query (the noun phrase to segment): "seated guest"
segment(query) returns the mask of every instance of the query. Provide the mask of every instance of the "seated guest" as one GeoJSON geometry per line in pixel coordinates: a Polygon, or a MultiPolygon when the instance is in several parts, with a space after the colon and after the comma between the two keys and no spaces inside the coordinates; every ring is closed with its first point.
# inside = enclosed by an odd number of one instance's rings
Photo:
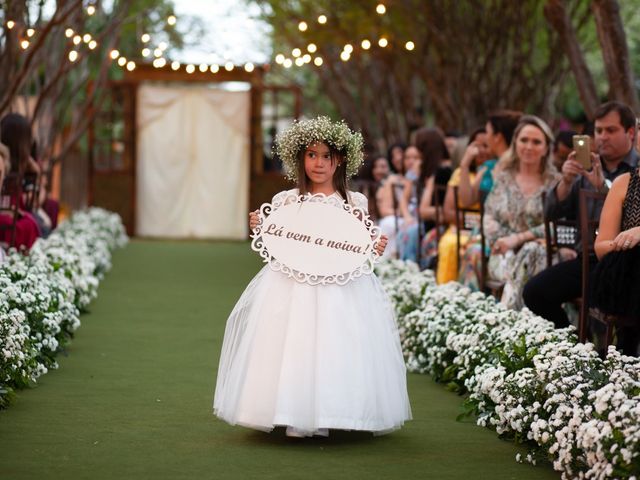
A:
{"type": "MultiPolygon", "coordinates": [[[[469,167],[462,161],[460,173],[459,198],[462,207],[467,207],[485,201],[493,186],[493,172],[499,158],[507,152],[522,113],[518,111],[506,110],[498,110],[490,114],[485,126],[487,147],[489,159],[484,162],[479,168],[473,182],[470,181],[469,167]]],[[[467,245],[461,259],[458,281],[474,290],[480,290],[480,283],[482,264],[481,240],[479,235],[467,245]]],[[[490,252],[488,251],[484,254],[488,256],[490,252]]],[[[471,164],[467,158],[467,163],[471,164]]]]}
{"type": "Polygon", "coordinates": [[[508,308],[519,309],[523,306],[522,289],[530,277],[543,269],[546,265],[546,250],[540,240],[544,238],[544,230],[542,196],[544,192],[556,180],[557,174],[552,164],[552,153],[553,135],[548,125],[538,117],[528,115],[521,118],[508,151],[501,160],[501,170],[496,174],[494,186],[486,201],[485,207],[484,228],[487,240],[491,250],[488,268],[489,277],[505,283],[501,301],[508,308]]]}
{"type": "MultiPolygon", "coordinates": [[[[18,173],[21,177],[26,172],[39,173],[39,167],[30,154],[32,141],[30,124],[26,118],[18,114],[7,114],[0,122],[0,141],[8,147],[10,153],[11,173],[18,173]]],[[[32,215],[24,210],[23,199],[19,197],[11,200],[17,203],[19,215],[16,225],[15,236],[15,247],[30,249],[32,245],[40,235],[38,224],[32,215]]],[[[9,244],[11,240],[11,232],[3,229],[0,241],[9,244]]],[[[0,215],[0,224],[11,225],[13,220],[9,215],[0,215]]]]}
{"type": "MultiPolygon", "coordinates": [[[[635,131],[635,115],[629,107],[619,102],[612,101],[602,105],[595,111],[595,147],[598,153],[591,155],[592,169],[584,169],[580,163],[575,160],[575,152],[571,153],[562,168],[562,178],[547,192],[545,209],[548,217],[552,220],[563,218],[574,218],[579,220],[579,193],[582,188],[594,191],[607,192],[610,184],[614,179],[637,168],[639,156],[633,148],[633,142],[635,131]]],[[[543,271],[530,280],[523,293],[526,306],[535,313],[553,322],[558,327],[567,327],[570,321],[561,305],[581,296],[582,259],[582,245],[580,239],[575,247],[579,254],[577,258],[559,263],[543,271]]],[[[598,221],[602,207],[601,202],[588,202],[588,215],[590,220],[598,221]]],[[[591,255],[589,259],[592,268],[596,261],[595,255],[591,255]]]]}
{"type": "Polygon", "coordinates": [[[640,176],[637,167],[628,173],[620,175],[613,183],[602,210],[597,237],[594,245],[596,254],[599,260],[591,278],[591,287],[590,304],[597,307],[605,313],[633,319],[635,325],[624,327],[618,330],[618,345],[625,354],[636,356],[639,338],[640,306],[640,296],[638,292],[640,280],[640,176]]]}
{"type": "Polygon", "coordinates": [[[558,171],[562,171],[562,166],[567,159],[569,154],[573,151],[573,136],[577,134],[577,132],[570,130],[565,130],[558,132],[554,146],[554,165],[558,171]]]}
{"type": "MultiPolygon", "coordinates": [[[[479,202],[469,205],[464,205],[461,200],[460,189],[460,181],[463,170],[467,184],[464,186],[470,190],[466,192],[466,198],[479,198],[477,194],[481,182],[475,181],[475,177],[481,177],[482,171],[476,175],[477,169],[483,169],[482,164],[489,159],[488,147],[486,143],[486,132],[484,128],[478,128],[470,135],[468,146],[462,158],[460,167],[454,171],[448,183],[444,205],[444,220],[448,223],[449,227],[441,238],[438,244],[438,258],[436,278],[439,285],[458,279],[457,251],[456,213],[454,187],[459,187],[458,196],[459,207],[480,210],[479,202]]],[[[460,246],[465,246],[470,238],[471,232],[464,230],[460,232],[460,246]]]]}
{"type": "Polygon", "coordinates": [[[378,211],[376,199],[377,193],[385,179],[389,176],[390,170],[387,158],[383,155],[374,155],[372,160],[367,159],[363,165],[362,174],[359,180],[362,186],[361,192],[367,197],[369,206],[368,210],[370,218],[376,221],[380,218],[378,211]]]}

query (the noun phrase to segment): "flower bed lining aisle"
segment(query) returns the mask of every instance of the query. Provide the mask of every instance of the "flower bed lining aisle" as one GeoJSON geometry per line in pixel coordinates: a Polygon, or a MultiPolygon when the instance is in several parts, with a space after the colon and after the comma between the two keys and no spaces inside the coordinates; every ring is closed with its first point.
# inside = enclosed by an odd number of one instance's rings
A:
{"type": "Polygon", "coordinates": [[[13,251],[0,266],[0,408],[7,408],[15,390],[33,385],[41,375],[58,366],[55,357],[69,342],[80,323],[79,315],[97,295],[98,284],[111,266],[111,253],[117,248],[124,246],[128,241],[120,216],[98,208],[92,208],[75,214],[64,222],[46,239],[38,239],[27,256],[13,251]]]}
{"type": "Polygon", "coordinates": [[[429,373],[438,381],[461,393],[468,393],[465,403],[469,413],[475,414],[479,425],[495,429],[501,435],[532,446],[527,460],[533,463],[541,457],[551,459],[555,470],[560,471],[563,479],[584,478],[636,478],[640,473],[640,359],[623,356],[612,346],[606,358],[601,360],[592,344],[579,344],[573,328],[555,329],[553,324],[525,310],[518,312],[506,309],[489,297],[455,283],[437,286],[432,271],[420,272],[415,264],[390,260],[379,265],[376,270],[395,306],[406,363],[410,372],[429,373]]]}

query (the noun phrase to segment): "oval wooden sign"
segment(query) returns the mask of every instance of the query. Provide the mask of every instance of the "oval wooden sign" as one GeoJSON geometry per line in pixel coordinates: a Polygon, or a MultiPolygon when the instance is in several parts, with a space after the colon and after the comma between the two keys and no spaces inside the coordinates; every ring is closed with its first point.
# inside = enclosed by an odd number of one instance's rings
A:
{"type": "Polygon", "coordinates": [[[380,231],[362,209],[346,204],[338,198],[320,194],[303,196],[292,191],[276,204],[263,204],[261,208],[261,222],[253,234],[252,248],[257,251],[273,270],[280,271],[296,280],[314,285],[334,283],[343,284],[362,275],[371,273],[377,255],[373,247],[380,237],[380,231]]]}

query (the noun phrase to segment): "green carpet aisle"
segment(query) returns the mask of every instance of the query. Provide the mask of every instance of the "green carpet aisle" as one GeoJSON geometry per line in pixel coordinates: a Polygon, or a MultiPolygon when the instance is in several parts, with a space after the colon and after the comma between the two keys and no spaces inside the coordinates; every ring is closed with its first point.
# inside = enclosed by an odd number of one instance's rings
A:
{"type": "Polygon", "coordinates": [[[455,422],[462,400],[422,375],[408,376],[414,419],[398,432],[379,438],[366,434],[334,433],[327,439],[291,440],[280,431],[270,435],[224,424],[210,414],[217,364],[226,318],[238,296],[261,265],[246,243],[172,243],[135,241],[113,256],[114,267],[100,287],[99,297],[91,306],[91,313],[81,316],[82,324],[67,356],[59,356],[60,369],[42,377],[37,388],[19,392],[13,406],[0,413],[0,479],[154,478],[277,479],[321,478],[332,479],[396,479],[407,478],[436,479],[558,479],[550,466],[538,467],[517,464],[513,459],[519,448],[496,437],[495,433],[475,426],[472,421],[455,422]]]}

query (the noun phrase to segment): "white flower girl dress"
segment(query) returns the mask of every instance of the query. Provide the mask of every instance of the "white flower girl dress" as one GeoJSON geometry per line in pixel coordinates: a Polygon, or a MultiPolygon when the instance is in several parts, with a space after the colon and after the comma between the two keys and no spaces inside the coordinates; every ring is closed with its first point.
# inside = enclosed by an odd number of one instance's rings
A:
{"type": "MultiPolygon", "coordinates": [[[[400,428],[411,416],[406,384],[406,372],[396,323],[390,301],[375,274],[364,275],[341,286],[334,284],[313,286],[298,282],[282,273],[273,271],[266,265],[252,280],[235,306],[227,322],[219,366],[213,407],[215,415],[230,423],[270,432],[276,426],[285,426],[303,436],[326,433],[327,429],[362,430],[382,434],[400,428]]],[[[352,204],[367,210],[367,200],[363,194],[350,192],[352,204]]]]}

